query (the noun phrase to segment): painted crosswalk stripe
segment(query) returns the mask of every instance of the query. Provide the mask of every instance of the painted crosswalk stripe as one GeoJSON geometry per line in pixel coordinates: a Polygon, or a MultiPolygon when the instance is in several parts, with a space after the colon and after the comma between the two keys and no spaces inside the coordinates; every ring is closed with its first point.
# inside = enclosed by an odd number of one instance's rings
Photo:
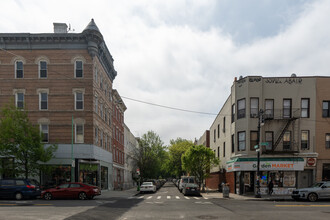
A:
{"type": "Polygon", "coordinates": [[[190,198],[186,196],[184,198],[189,200],[190,198]]]}
{"type": "Polygon", "coordinates": [[[180,199],[180,197],[178,196],[176,196],[176,199],[180,199]]]}
{"type": "Polygon", "coordinates": [[[171,196],[167,196],[167,199],[171,199],[171,196]]]}
{"type": "Polygon", "coordinates": [[[161,196],[158,196],[157,199],[161,199],[161,196]]]}
{"type": "Polygon", "coordinates": [[[206,201],[208,198],[204,197],[203,197],[206,201]]]}
{"type": "Polygon", "coordinates": [[[145,198],[143,197],[145,196],[141,196],[137,198],[142,199],[145,198]]]}
{"type": "Polygon", "coordinates": [[[198,200],[201,198],[196,197],[192,197],[198,200]]]}
{"type": "Polygon", "coordinates": [[[145,199],[151,199],[153,197],[151,196],[150,196],[145,199]]]}

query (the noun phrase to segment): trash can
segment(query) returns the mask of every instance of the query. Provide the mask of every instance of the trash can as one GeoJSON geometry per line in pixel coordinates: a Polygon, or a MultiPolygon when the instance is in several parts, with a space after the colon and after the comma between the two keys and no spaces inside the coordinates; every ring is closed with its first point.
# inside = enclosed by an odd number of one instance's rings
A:
{"type": "Polygon", "coordinates": [[[222,190],[223,196],[223,198],[229,198],[229,186],[227,184],[223,184],[222,190]]]}

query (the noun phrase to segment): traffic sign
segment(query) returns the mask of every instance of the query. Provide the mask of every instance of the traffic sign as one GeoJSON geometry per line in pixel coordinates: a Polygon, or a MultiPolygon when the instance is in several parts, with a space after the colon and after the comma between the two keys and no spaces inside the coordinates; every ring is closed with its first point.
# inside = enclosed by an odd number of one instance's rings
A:
{"type": "Polygon", "coordinates": [[[261,145],[264,146],[268,146],[270,144],[267,142],[262,142],[261,145]]]}
{"type": "Polygon", "coordinates": [[[259,145],[255,145],[254,148],[255,149],[259,149],[259,145]]]}

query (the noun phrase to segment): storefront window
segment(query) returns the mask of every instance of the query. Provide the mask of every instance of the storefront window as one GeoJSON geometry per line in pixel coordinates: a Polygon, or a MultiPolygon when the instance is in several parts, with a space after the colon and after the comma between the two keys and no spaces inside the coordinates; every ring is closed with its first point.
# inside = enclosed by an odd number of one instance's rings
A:
{"type": "Polygon", "coordinates": [[[79,166],[79,182],[85,183],[97,186],[98,184],[98,164],[94,164],[80,163],[79,166]]]}
{"type": "Polygon", "coordinates": [[[47,165],[43,167],[43,169],[41,183],[45,188],[51,188],[67,182],[70,182],[71,180],[71,166],[55,165],[47,165]]]}
{"type": "Polygon", "coordinates": [[[108,168],[103,166],[101,166],[101,188],[103,189],[107,189],[108,187],[108,168]]]}
{"type": "Polygon", "coordinates": [[[323,167],[322,180],[327,181],[329,181],[330,179],[330,164],[323,164],[323,167]]]}

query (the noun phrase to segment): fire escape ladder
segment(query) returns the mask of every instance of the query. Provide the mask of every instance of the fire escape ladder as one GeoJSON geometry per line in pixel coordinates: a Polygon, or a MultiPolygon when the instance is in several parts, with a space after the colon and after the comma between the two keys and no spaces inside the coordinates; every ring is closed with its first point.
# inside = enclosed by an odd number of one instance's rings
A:
{"type": "Polygon", "coordinates": [[[274,145],[273,146],[272,152],[273,150],[274,152],[276,148],[280,142],[284,135],[291,123],[294,119],[292,118],[290,118],[287,122],[279,136],[276,141],[274,145]]]}

